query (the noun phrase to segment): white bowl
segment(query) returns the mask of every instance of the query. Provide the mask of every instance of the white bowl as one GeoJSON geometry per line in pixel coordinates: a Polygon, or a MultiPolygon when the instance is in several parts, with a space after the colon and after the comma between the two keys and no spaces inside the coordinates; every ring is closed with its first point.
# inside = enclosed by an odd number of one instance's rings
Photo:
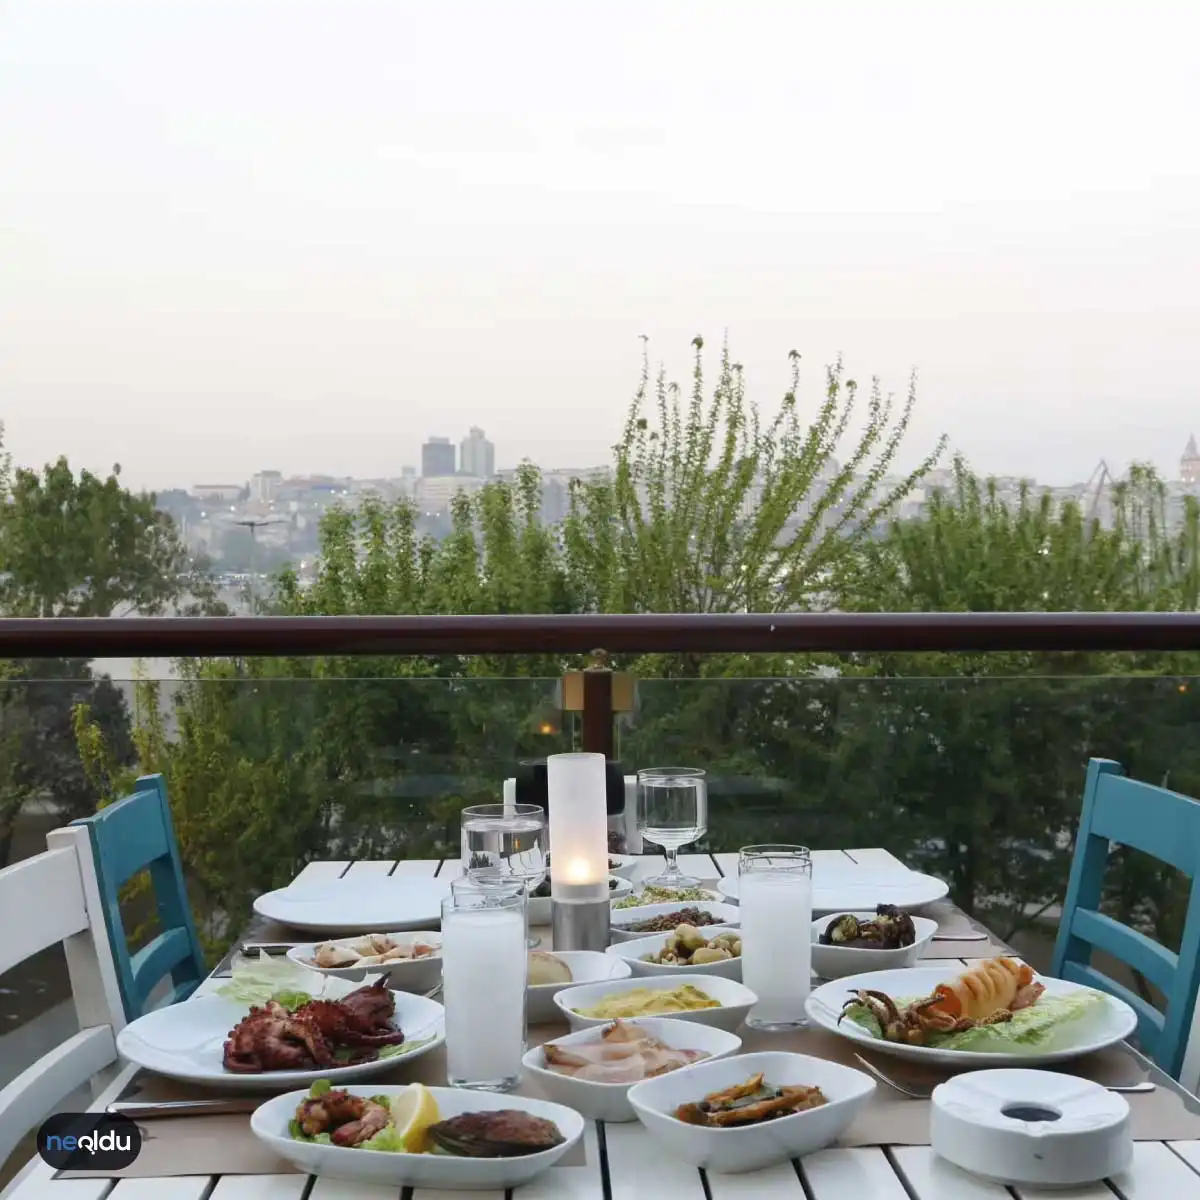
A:
{"type": "Polygon", "coordinates": [[[554,1002],[554,997],[565,989],[610,980],[621,980],[629,978],[631,972],[628,964],[612,959],[605,953],[590,951],[554,952],[554,957],[559,958],[572,972],[572,982],[535,985],[527,986],[527,1020],[529,1024],[535,1024],[560,1021],[563,1017],[554,1002]]]}
{"type": "MultiPolygon", "coordinates": [[[[606,954],[628,963],[634,976],[661,978],[692,974],[714,975],[742,982],[742,960],[740,956],[726,960],[695,965],[665,964],[643,961],[642,955],[659,953],[663,948],[670,933],[660,933],[633,940],[621,940],[610,946],[606,954]]],[[[700,930],[707,940],[723,933],[739,933],[737,927],[715,926],[704,926],[700,930]]]]}
{"type": "Polygon", "coordinates": [[[871,911],[818,917],[812,923],[810,936],[813,972],[821,979],[830,980],[866,972],[916,966],[925,947],[936,933],[938,926],[936,921],[920,917],[912,917],[917,937],[912,946],[886,950],[820,944],[818,939],[832,921],[843,915],[852,915],[864,921],[877,915],[871,911]]]}
{"type": "MultiPolygon", "coordinates": [[[[312,960],[317,947],[327,943],[319,942],[295,946],[288,950],[287,959],[305,968],[331,977],[352,981],[362,981],[368,974],[374,977],[386,975],[390,989],[418,993],[427,992],[437,985],[442,975],[441,946],[441,933],[428,931],[410,932],[380,932],[398,944],[410,944],[418,940],[438,947],[438,954],[417,959],[375,965],[328,968],[317,966],[312,960]]],[[[365,935],[329,940],[334,946],[357,946],[365,935]]]]}
{"type": "Polygon", "coordinates": [[[763,1052],[696,1064],[684,1071],[663,1075],[633,1086],[628,1098],[643,1126],[682,1160],[698,1168],[715,1173],[746,1173],[805,1155],[830,1145],[848,1128],[875,1090],[875,1082],[866,1074],[827,1060],[783,1052],[763,1052]],[[779,1086],[817,1086],[829,1101],[820,1107],[754,1125],[722,1129],[686,1124],[672,1115],[679,1105],[700,1100],[705,1095],[743,1082],[761,1072],[766,1082],[779,1086]]]}
{"type": "Polygon", "coordinates": [[[757,996],[742,984],[726,978],[703,974],[690,974],[684,980],[651,980],[644,977],[566,988],[555,995],[554,1002],[566,1017],[573,1030],[586,1029],[611,1024],[613,1017],[596,1018],[580,1015],[575,1009],[590,1007],[610,996],[640,989],[667,991],[686,983],[696,987],[718,1003],[719,1007],[693,1010],[682,1010],[644,1015],[670,1017],[734,1032],[757,1002],[757,996]]]}
{"type": "MultiPolygon", "coordinates": [[[[289,1136],[288,1127],[300,1101],[309,1095],[305,1090],[277,1096],[260,1106],[251,1116],[251,1130],[272,1151],[298,1168],[301,1173],[386,1185],[391,1191],[404,1187],[456,1190],[502,1190],[521,1186],[561,1159],[582,1136],[585,1123],[578,1113],[555,1104],[511,1094],[498,1094],[444,1087],[430,1087],[443,1120],[467,1112],[517,1109],[554,1121],[565,1140],[557,1147],[532,1155],[509,1158],[471,1158],[434,1154],[414,1154],[374,1151],[297,1141],[289,1136]]],[[[345,1089],[359,1096],[393,1096],[406,1090],[404,1086],[376,1084],[364,1087],[350,1087],[345,1089]]]]}
{"type": "MultiPolygon", "coordinates": [[[[551,924],[552,919],[551,896],[537,897],[530,896],[527,902],[529,927],[546,926],[551,924]]],[[[619,899],[629,895],[633,890],[633,884],[628,880],[613,873],[609,875],[610,885],[610,900],[619,899]]]]}
{"type": "Polygon", "coordinates": [[[610,874],[631,880],[639,862],[639,856],[610,854],[610,874]]]}
{"type": "MultiPolygon", "coordinates": [[[[636,1115],[627,1098],[633,1083],[603,1083],[580,1079],[555,1072],[546,1066],[544,1048],[540,1046],[527,1051],[522,1064],[537,1080],[539,1088],[551,1100],[574,1109],[588,1119],[616,1122],[636,1121],[636,1115]]],[[[742,1045],[740,1037],[724,1030],[671,1018],[635,1018],[624,1023],[641,1028],[673,1049],[704,1051],[710,1056],[703,1063],[736,1054],[742,1045]]],[[[600,1041],[605,1027],[595,1027],[552,1039],[557,1046],[576,1046],[600,1041]]],[[[689,1072],[699,1063],[678,1069],[689,1072]]]]}
{"type": "MultiPolygon", "coordinates": [[[[737,927],[740,923],[740,915],[738,907],[717,901],[700,902],[675,902],[646,905],[624,909],[613,909],[610,918],[611,942],[640,939],[657,935],[639,931],[630,931],[627,926],[656,917],[667,915],[686,907],[695,908],[714,917],[722,927],[737,927]]],[[[700,926],[702,932],[716,926],[700,926]]]]}

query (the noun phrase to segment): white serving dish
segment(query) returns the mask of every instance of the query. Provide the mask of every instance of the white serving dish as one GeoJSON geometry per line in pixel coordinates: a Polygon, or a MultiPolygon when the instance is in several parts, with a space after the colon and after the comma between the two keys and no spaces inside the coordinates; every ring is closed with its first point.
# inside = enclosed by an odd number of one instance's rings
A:
{"type": "Polygon", "coordinates": [[[254,902],[254,911],[267,919],[292,928],[327,935],[342,936],[386,930],[420,930],[440,927],[442,902],[450,892],[450,879],[419,876],[377,876],[296,884],[261,895],[254,902]]]}
{"type": "Polygon", "coordinates": [[[1123,1041],[1135,1031],[1138,1021],[1133,1009],[1119,999],[1080,985],[1040,975],[1034,977],[1045,987],[1047,996],[1060,996],[1076,992],[1088,992],[1100,998],[1094,1011],[1079,1019],[1064,1023],[1061,1033],[1050,1049],[1027,1048],[1002,1052],[967,1051],[891,1042],[877,1037],[850,1019],[838,1021],[844,1003],[855,990],[878,990],[900,1001],[931,995],[938,984],[955,979],[967,969],[960,964],[947,963],[943,965],[864,973],[821,985],[812,992],[806,1004],[806,1012],[815,1024],[879,1053],[962,1070],[989,1067],[1021,1067],[1068,1061],[1123,1041]]]}
{"type": "Polygon", "coordinates": [[[639,861],[638,856],[610,854],[610,874],[632,881],[633,875],[637,868],[639,861]]]}
{"type": "MultiPolygon", "coordinates": [[[[419,940],[438,948],[438,953],[413,960],[399,960],[377,965],[330,968],[318,966],[312,961],[316,948],[326,942],[317,942],[296,946],[288,950],[287,958],[301,967],[334,978],[350,981],[362,981],[368,976],[386,975],[389,988],[410,992],[425,992],[435,987],[441,978],[442,966],[440,951],[441,933],[429,931],[407,931],[397,932],[371,931],[383,934],[397,944],[411,944],[419,940]]],[[[364,935],[341,939],[325,939],[336,945],[356,945],[364,935]]]]}
{"type": "MultiPolygon", "coordinates": [[[[547,926],[552,923],[552,900],[550,896],[536,897],[530,896],[527,902],[528,912],[527,920],[530,927],[547,926]]],[[[610,887],[610,900],[628,896],[633,890],[633,884],[627,879],[614,874],[609,875],[610,884],[616,884],[610,887]]]]}
{"type": "MultiPolygon", "coordinates": [[[[814,865],[812,909],[814,915],[872,911],[880,904],[890,904],[904,911],[913,911],[943,898],[949,893],[948,884],[934,877],[907,870],[882,871],[853,864],[832,867],[823,864],[814,865]]],[[[724,876],[717,884],[722,896],[736,903],[739,895],[739,876],[724,876]]]]}
{"type": "MultiPolygon", "coordinates": [[[[640,939],[658,935],[637,931],[632,931],[625,927],[635,923],[666,915],[685,907],[690,907],[711,915],[725,928],[739,926],[740,914],[736,906],[715,900],[702,902],[674,902],[639,906],[626,909],[613,909],[610,918],[610,933],[612,942],[640,939]]],[[[716,926],[701,926],[701,932],[716,926]]]]}
{"type": "Polygon", "coordinates": [[[756,994],[734,980],[711,975],[692,974],[681,980],[656,980],[640,977],[563,989],[553,999],[574,1030],[611,1024],[613,1017],[597,1018],[581,1016],[575,1009],[589,1007],[614,994],[643,989],[667,991],[685,983],[693,985],[718,1002],[719,1007],[714,1008],[647,1014],[694,1022],[734,1032],[757,1001],[756,994]]]}
{"type": "MultiPolygon", "coordinates": [[[[633,940],[621,940],[608,947],[607,954],[629,964],[633,975],[657,979],[676,977],[684,975],[714,975],[742,982],[742,957],[697,965],[678,965],[647,962],[642,960],[642,955],[660,953],[671,933],[660,933],[633,940]]],[[[707,941],[723,933],[739,933],[738,927],[714,926],[704,926],[699,929],[707,941]]]]}
{"type": "MultiPolygon", "coordinates": [[[[202,996],[152,1011],[126,1025],[116,1036],[117,1051],[127,1061],[169,1077],[235,1091],[257,1091],[309,1085],[323,1078],[338,1083],[384,1074],[403,1062],[432,1051],[445,1041],[444,1009],[440,1002],[397,990],[393,1023],[405,1032],[407,1042],[416,1044],[407,1052],[366,1063],[349,1066],[244,1074],[228,1071],[223,1067],[223,1049],[230,1032],[249,1012],[249,1004],[218,995],[202,996]]],[[[337,999],[357,989],[355,984],[327,978],[318,994],[323,999],[337,999]]]]}
{"type": "MultiPolygon", "coordinates": [[[[559,1105],[515,1095],[438,1087],[429,1088],[443,1120],[468,1112],[517,1109],[554,1121],[565,1140],[558,1147],[535,1154],[510,1158],[471,1158],[434,1154],[391,1153],[297,1141],[289,1136],[288,1125],[308,1091],[295,1091],[266,1101],[251,1116],[251,1130],[270,1150],[298,1168],[300,1172],[386,1186],[393,1191],[405,1187],[451,1190],[488,1190],[498,1192],[525,1184],[561,1159],[582,1136],[585,1121],[578,1113],[559,1105]]],[[[402,1085],[373,1085],[346,1089],[359,1096],[396,1095],[406,1090],[402,1085]]]]}
{"type": "Polygon", "coordinates": [[[882,970],[915,966],[924,950],[937,931],[938,923],[928,918],[912,917],[916,935],[913,945],[897,949],[885,950],[820,944],[818,940],[831,921],[842,915],[852,915],[863,921],[871,919],[877,914],[872,910],[822,916],[813,921],[811,928],[811,960],[814,973],[823,980],[832,980],[869,971],[882,970]]]}
{"type": "Polygon", "coordinates": [[[628,978],[631,973],[627,964],[614,960],[604,953],[592,951],[566,951],[552,953],[572,971],[572,982],[534,985],[527,986],[527,1020],[530,1025],[561,1020],[561,1013],[554,1003],[554,996],[566,989],[607,980],[620,980],[628,978]]]}
{"type": "Polygon", "coordinates": [[[964,1170],[1007,1186],[1061,1189],[1080,1187],[1119,1175],[1129,1167],[1134,1152],[1128,1101],[1093,1082],[1056,1072],[1029,1070],[982,1070],[957,1075],[933,1090],[930,1114],[930,1140],[935,1153],[964,1170]]]}
{"type": "MultiPolygon", "coordinates": [[[[551,1100],[574,1109],[588,1119],[616,1122],[636,1121],[636,1115],[628,1099],[628,1091],[637,1084],[592,1082],[561,1074],[546,1067],[544,1048],[540,1046],[527,1051],[522,1064],[537,1079],[539,1088],[551,1100]]],[[[673,1049],[703,1051],[710,1056],[702,1062],[711,1062],[737,1053],[742,1043],[740,1038],[728,1031],[674,1018],[634,1018],[623,1023],[641,1028],[673,1049]]],[[[556,1045],[573,1046],[598,1042],[610,1021],[601,1026],[582,1030],[552,1039],[556,1045]]],[[[690,1072],[699,1063],[678,1069],[690,1072]]]]}
{"type": "Polygon", "coordinates": [[[850,1125],[875,1090],[875,1081],[862,1072],[822,1059],[784,1052],[761,1052],[702,1063],[637,1084],[630,1090],[629,1100],[641,1122],[655,1139],[689,1164],[712,1173],[747,1173],[806,1155],[833,1143],[850,1125]],[[829,1101],[820,1107],[755,1125],[721,1129],[685,1124],[672,1115],[679,1105],[699,1100],[706,1095],[738,1084],[761,1072],[766,1082],[779,1086],[817,1086],[829,1101]]]}

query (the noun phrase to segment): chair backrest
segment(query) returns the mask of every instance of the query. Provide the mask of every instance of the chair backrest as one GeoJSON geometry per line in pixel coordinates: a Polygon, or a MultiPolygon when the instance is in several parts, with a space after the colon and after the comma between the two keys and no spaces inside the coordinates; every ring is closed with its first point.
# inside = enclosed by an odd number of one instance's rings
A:
{"type": "Polygon", "coordinates": [[[132,1020],[144,1014],[155,987],[170,973],[172,987],[161,1003],[167,1004],[188,998],[205,976],[206,969],[187,895],[163,776],[153,775],[138,779],[134,793],[72,824],[85,827],[90,838],[104,914],[127,1019],[132,1020]],[[160,930],[147,945],[131,955],[120,907],[120,889],[139,872],[148,869],[153,887],[160,930]]]}
{"type": "Polygon", "coordinates": [[[1138,1014],[1138,1036],[1143,1050],[1171,1075],[1178,1077],[1183,1064],[1200,977],[1200,887],[1195,886],[1200,864],[1200,802],[1167,789],[1126,778],[1119,763],[1094,758],[1088,765],[1080,823],[1063,912],[1055,948],[1052,975],[1094,987],[1125,1000],[1138,1014]],[[1110,848],[1113,843],[1138,850],[1179,870],[1193,881],[1178,955],[1099,911],[1104,875],[1110,848]],[[1111,955],[1155,986],[1165,996],[1165,1012],[1160,1012],[1134,990],[1108,977],[1091,964],[1093,949],[1111,955]]]}
{"type": "Polygon", "coordinates": [[[89,842],[85,830],[66,828],[53,831],[47,836],[48,851],[0,870],[0,912],[5,916],[3,936],[0,940],[0,975],[54,944],[63,943],[80,1031],[44,1056],[0,1090],[0,1164],[5,1161],[22,1138],[59,1107],[62,1101],[116,1061],[115,1033],[125,1024],[123,1005],[104,922],[89,842]]]}

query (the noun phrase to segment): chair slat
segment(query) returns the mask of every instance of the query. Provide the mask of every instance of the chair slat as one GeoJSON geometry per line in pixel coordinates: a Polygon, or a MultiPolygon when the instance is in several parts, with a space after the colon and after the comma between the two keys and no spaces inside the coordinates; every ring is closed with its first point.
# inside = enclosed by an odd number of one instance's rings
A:
{"type": "Polygon", "coordinates": [[[0,913],[6,914],[4,935],[0,940],[0,975],[39,952],[62,942],[72,935],[88,928],[88,917],[77,858],[73,852],[62,848],[44,852],[0,870],[0,913]]]}
{"type": "MultiPolygon", "coordinates": [[[[131,971],[139,1004],[144,1006],[155,986],[178,963],[187,959],[191,951],[190,939],[184,929],[174,928],[158,935],[130,958],[131,971]]],[[[186,985],[186,994],[190,995],[200,981],[195,980],[186,985]]]]}
{"type": "Polygon", "coordinates": [[[1070,934],[1111,955],[1142,975],[1166,994],[1171,990],[1178,967],[1178,956],[1142,933],[1127,926],[1104,914],[1088,910],[1077,909],[1071,919],[1070,934]]]}

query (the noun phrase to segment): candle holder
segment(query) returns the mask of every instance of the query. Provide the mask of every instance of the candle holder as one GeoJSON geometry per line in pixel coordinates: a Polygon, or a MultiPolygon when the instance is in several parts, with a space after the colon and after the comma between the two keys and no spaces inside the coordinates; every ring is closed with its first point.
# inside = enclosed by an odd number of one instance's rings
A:
{"type": "Polygon", "coordinates": [[[608,829],[605,755],[577,753],[548,756],[547,777],[553,948],[558,951],[586,950],[602,952],[608,947],[610,932],[610,904],[608,870],[608,829]]]}

